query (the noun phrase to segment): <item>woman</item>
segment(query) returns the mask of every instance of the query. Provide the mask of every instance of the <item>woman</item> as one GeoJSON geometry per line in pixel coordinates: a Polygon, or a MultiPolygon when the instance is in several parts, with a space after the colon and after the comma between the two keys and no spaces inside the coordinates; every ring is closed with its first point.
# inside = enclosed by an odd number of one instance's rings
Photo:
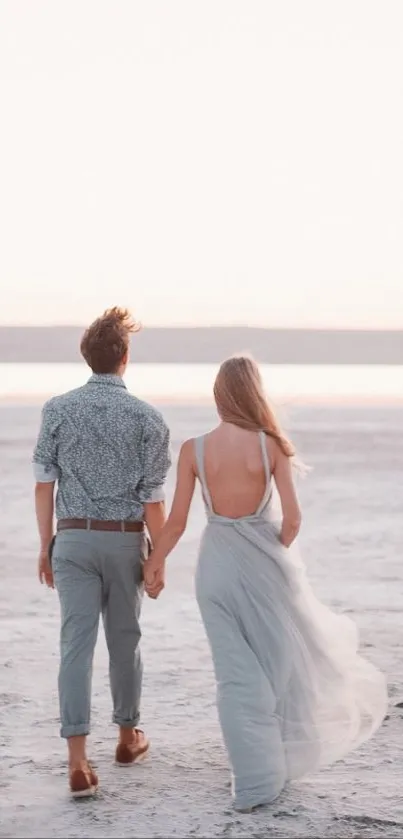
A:
{"type": "Polygon", "coordinates": [[[233,357],[222,363],[213,389],[221,424],[207,435],[184,443],[179,456],[177,484],[171,513],[145,569],[146,588],[151,596],[159,595],[165,559],[184,532],[196,478],[200,480],[208,521],[201,543],[196,579],[197,599],[212,652],[217,684],[217,703],[223,735],[232,769],[234,806],[243,812],[274,801],[289,780],[298,778],[336,760],[369,738],[381,724],[387,708],[387,693],[384,675],[359,655],[356,626],[344,616],[337,616],[315,598],[293,543],[299,531],[301,516],[293,481],[294,448],[282,432],[265,398],[257,364],[248,357],[233,357]],[[273,505],[273,479],[281,501],[282,523],[277,525],[273,505]]]}

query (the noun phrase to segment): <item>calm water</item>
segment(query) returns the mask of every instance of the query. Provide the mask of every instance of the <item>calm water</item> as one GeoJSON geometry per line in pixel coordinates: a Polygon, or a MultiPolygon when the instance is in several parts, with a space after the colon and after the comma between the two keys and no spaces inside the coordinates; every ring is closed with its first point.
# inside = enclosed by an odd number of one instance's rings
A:
{"type": "MultiPolygon", "coordinates": [[[[358,399],[403,399],[403,366],[337,366],[261,365],[267,391],[275,399],[358,399]]],[[[129,390],[144,398],[160,398],[166,400],[204,399],[211,396],[213,383],[218,365],[142,364],[129,366],[125,379],[129,390]]],[[[0,364],[0,398],[50,396],[81,385],[87,380],[89,373],[85,364],[0,364]]]]}

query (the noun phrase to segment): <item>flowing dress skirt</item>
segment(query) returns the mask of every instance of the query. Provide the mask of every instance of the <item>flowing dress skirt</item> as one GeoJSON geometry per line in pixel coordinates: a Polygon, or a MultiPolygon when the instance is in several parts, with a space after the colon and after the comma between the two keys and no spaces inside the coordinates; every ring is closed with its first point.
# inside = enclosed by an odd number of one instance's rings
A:
{"type": "Polygon", "coordinates": [[[334,613],[315,598],[296,547],[284,548],[279,540],[279,525],[260,515],[233,520],[215,516],[212,511],[201,542],[196,579],[196,596],[211,648],[216,678],[219,717],[232,771],[234,804],[239,810],[274,801],[288,780],[297,779],[339,759],[368,739],[382,723],[387,709],[387,691],[385,677],[359,654],[357,630],[350,618],[334,613]]]}

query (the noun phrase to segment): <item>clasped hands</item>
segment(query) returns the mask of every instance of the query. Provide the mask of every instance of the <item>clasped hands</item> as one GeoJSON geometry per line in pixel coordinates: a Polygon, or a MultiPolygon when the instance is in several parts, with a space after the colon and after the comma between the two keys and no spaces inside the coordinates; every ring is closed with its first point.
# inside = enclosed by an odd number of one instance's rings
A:
{"type": "Polygon", "coordinates": [[[145,590],[148,596],[152,599],[157,599],[159,595],[165,586],[165,560],[162,564],[160,561],[156,562],[153,558],[152,552],[149,557],[145,562],[143,568],[145,590]]]}

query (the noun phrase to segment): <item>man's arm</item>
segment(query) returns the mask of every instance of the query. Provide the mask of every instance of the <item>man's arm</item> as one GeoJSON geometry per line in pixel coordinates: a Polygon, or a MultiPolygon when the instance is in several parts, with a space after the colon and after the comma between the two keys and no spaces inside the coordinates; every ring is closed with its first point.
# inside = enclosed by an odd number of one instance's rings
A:
{"type": "Polygon", "coordinates": [[[149,420],[148,419],[144,437],[144,472],[139,488],[139,497],[144,507],[144,517],[153,545],[155,544],[166,519],[165,506],[165,483],[167,474],[171,464],[170,441],[170,432],[163,419],[159,414],[149,420]]]}
{"type": "Polygon", "coordinates": [[[45,483],[37,482],[35,486],[35,509],[39,535],[40,539],[40,548],[42,552],[47,550],[53,537],[54,498],[54,494],[55,482],[49,482],[45,483]]]}
{"type": "MultiPolygon", "coordinates": [[[[165,482],[168,471],[171,465],[170,433],[168,428],[160,415],[155,415],[147,424],[144,437],[144,471],[142,480],[139,487],[139,497],[143,504],[145,521],[153,547],[156,543],[166,520],[165,499],[165,482]]],[[[164,587],[164,566],[161,566],[158,578],[158,594],[164,587]]]]}
{"type": "Polygon", "coordinates": [[[166,520],[166,514],[165,501],[158,502],[144,503],[144,518],[150,537],[152,545],[154,547],[166,520]]]}
{"type": "Polygon", "coordinates": [[[40,540],[40,546],[38,572],[40,581],[45,582],[48,586],[53,587],[53,577],[49,557],[49,547],[53,537],[54,497],[55,484],[59,476],[59,470],[57,462],[57,444],[56,437],[57,419],[51,402],[45,405],[43,410],[40,430],[33,457],[33,468],[36,481],[35,492],[35,508],[40,540]]]}
{"type": "Polygon", "coordinates": [[[53,587],[53,577],[49,555],[49,549],[53,536],[54,496],[55,482],[50,482],[46,483],[36,483],[35,490],[35,505],[36,515],[40,540],[40,548],[38,574],[41,583],[45,582],[49,587],[53,587]]]}

